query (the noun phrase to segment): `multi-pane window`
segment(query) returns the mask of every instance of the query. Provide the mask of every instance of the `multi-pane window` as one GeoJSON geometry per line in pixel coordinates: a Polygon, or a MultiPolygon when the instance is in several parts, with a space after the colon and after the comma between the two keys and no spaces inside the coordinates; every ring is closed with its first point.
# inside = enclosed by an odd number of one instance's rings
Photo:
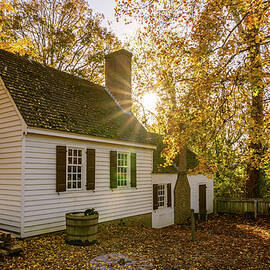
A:
{"type": "Polygon", "coordinates": [[[128,185],[129,175],[129,154],[127,153],[123,153],[119,152],[117,155],[117,186],[120,187],[126,186],[128,185]]]}
{"type": "Polygon", "coordinates": [[[77,189],[81,189],[82,187],[82,149],[70,148],[68,148],[67,163],[67,189],[70,190],[77,189]]]}
{"type": "Polygon", "coordinates": [[[165,185],[158,185],[158,207],[164,207],[165,205],[165,185]]]}

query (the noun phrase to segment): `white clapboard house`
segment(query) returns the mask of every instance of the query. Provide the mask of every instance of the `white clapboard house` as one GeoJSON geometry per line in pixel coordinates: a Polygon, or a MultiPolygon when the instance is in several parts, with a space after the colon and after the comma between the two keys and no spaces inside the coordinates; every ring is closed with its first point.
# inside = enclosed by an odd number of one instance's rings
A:
{"type": "MultiPolygon", "coordinates": [[[[178,220],[176,211],[181,211],[181,207],[177,209],[177,204],[182,204],[181,198],[183,195],[181,187],[177,186],[177,181],[181,181],[178,177],[179,168],[177,168],[177,160],[173,166],[165,167],[161,166],[165,163],[161,155],[162,152],[165,146],[162,141],[161,137],[155,134],[151,134],[153,143],[157,146],[153,154],[153,171],[152,175],[153,193],[153,201],[152,224],[152,228],[160,228],[179,223],[178,220]]],[[[201,174],[197,174],[195,175],[187,175],[187,178],[189,186],[189,195],[190,199],[189,208],[194,210],[197,215],[205,208],[207,214],[213,213],[213,200],[214,196],[213,183],[213,179],[201,174]]],[[[186,159],[186,169],[189,170],[197,166],[198,162],[194,153],[187,148],[186,159]]]]}
{"type": "Polygon", "coordinates": [[[0,228],[18,233],[22,237],[30,236],[65,229],[65,213],[84,210],[88,208],[94,208],[100,212],[99,222],[135,217],[130,222],[151,223],[153,199],[152,194],[152,165],[154,145],[150,143],[147,132],[130,111],[131,101],[131,53],[125,50],[121,50],[106,56],[106,87],[99,86],[88,81],[2,50],[0,50],[0,228]]]}
{"type": "Polygon", "coordinates": [[[5,51],[0,50],[0,228],[17,233],[21,238],[65,229],[65,216],[67,212],[83,211],[89,208],[95,208],[100,214],[99,222],[112,221],[129,224],[140,224],[158,228],[174,224],[174,188],[178,174],[153,173],[153,151],[157,148],[151,137],[130,111],[131,103],[131,53],[124,49],[107,55],[105,61],[105,87],[94,84],[88,81],[5,51]]]}

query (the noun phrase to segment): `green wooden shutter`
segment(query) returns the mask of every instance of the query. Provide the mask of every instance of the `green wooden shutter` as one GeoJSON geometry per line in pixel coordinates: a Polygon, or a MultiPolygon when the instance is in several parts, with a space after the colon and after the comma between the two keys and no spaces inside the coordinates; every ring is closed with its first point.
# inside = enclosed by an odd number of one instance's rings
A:
{"type": "Polygon", "coordinates": [[[117,151],[110,151],[110,188],[117,188],[117,151]]]}
{"type": "Polygon", "coordinates": [[[158,208],[158,184],[153,184],[153,210],[159,209],[158,208]]]}
{"type": "Polygon", "coordinates": [[[87,190],[94,190],[95,188],[95,149],[87,149],[87,186],[87,190]]]}
{"type": "Polygon", "coordinates": [[[130,159],[131,167],[131,187],[136,187],[136,153],[131,153],[130,159]]]}
{"type": "Polygon", "coordinates": [[[62,192],[66,191],[66,146],[56,146],[56,192],[62,192]]]}
{"type": "Polygon", "coordinates": [[[171,195],[171,183],[168,183],[167,186],[167,207],[171,207],[172,206],[171,195]]]}

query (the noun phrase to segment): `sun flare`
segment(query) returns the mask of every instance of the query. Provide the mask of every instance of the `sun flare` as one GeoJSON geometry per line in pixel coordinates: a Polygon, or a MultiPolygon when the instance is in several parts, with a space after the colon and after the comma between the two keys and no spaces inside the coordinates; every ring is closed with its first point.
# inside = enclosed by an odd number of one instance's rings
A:
{"type": "Polygon", "coordinates": [[[143,94],[142,100],[142,104],[145,110],[152,111],[150,112],[155,112],[156,110],[157,103],[158,99],[156,94],[154,93],[148,93],[144,95],[143,94]]]}

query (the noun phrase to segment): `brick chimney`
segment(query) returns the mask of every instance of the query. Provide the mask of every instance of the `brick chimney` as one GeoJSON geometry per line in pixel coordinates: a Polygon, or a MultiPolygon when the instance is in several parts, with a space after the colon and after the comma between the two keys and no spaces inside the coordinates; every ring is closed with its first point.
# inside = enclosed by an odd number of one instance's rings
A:
{"type": "Polygon", "coordinates": [[[116,99],[121,106],[125,111],[130,112],[132,103],[131,98],[131,65],[132,53],[124,49],[120,50],[112,53],[105,56],[105,86],[112,94],[116,99]]]}

